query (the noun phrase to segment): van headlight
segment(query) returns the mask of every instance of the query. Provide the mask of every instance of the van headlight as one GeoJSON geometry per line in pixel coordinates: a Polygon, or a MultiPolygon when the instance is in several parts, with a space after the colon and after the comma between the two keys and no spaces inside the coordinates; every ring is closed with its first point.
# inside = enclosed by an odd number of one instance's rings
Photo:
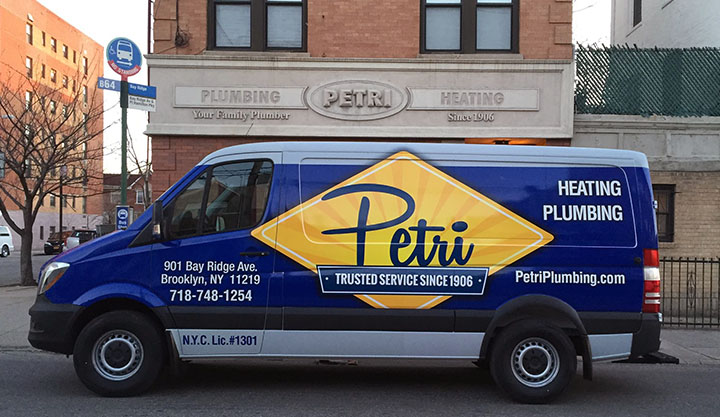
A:
{"type": "Polygon", "coordinates": [[[40,280],[38,286],[38,294],[42,294],[54,285],[62,276],[66,271],[69,268],[70,264],[62,262],[52,262],[43,269],[40,275],[40,280]]]}

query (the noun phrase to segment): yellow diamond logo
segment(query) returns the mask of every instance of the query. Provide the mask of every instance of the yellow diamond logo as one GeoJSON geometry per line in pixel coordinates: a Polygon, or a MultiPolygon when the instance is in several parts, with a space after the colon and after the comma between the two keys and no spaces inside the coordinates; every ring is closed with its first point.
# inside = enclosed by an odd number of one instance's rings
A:
{"type": "MultiPolygon", "coordinates": [[[[489,276],[552,241],[552,235],[478,192],[408,152],[399,152],[271,220],[253,231],[252,235],[310,270],[318,272],[329,266],[374,268],[384,273],[391,269],[400,273],[381,275],[381,280],[390,277],[403,285],[428,285],[411,294],[391,290],[374,291],[370,281],[353,295],[376,308],[431,308],[450,298],[455,292],[436,289],[443,281],[407,281],[413,270],[421,268],[442,271],[481,269],[489,276]]],[[[343,274],[349,279],[366,279],[373,274],[343,274]]]]}

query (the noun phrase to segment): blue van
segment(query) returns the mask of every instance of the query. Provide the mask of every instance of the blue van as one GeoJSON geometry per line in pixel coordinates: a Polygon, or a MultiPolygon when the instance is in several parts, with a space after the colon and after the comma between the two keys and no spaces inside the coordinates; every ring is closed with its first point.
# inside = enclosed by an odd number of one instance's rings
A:
{"type": "Polygon", "coordinates": [[[584,378],[591,379],[593,361],[635,357],[658,350],[660,333],[658,243],[647,157],[637,152],[597,149],[446,144],[277,142],[233,146],[210,154],[167,191],[126,230],[98,238],[52,259],[40,271],[37,300],[31,310],[30,343],[37,348],[72,355],[78,377],[89,389],[103,396],[137,395],[150,387],[166,365],[190,359],[244,357],[376,358],[464,359],[488,366],[496,383],[516,401],[531,403],[548,402],[563,392],[577,370],[577,357],[581,357],[584,378]]]}

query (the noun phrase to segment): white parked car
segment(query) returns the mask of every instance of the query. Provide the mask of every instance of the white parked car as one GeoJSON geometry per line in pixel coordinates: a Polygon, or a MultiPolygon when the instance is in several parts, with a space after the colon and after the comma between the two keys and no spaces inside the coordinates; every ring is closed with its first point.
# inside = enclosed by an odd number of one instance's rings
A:
{"type": "Polygon", "coordinates": [[[5,257],[9,256],[10,252],[14,250],[12,239],[10,232],[9,226],[0,226],[0,257],[5,257]]]}
{"type": "Polygon", "coordinates": [[[96,231],[92,230],[77,229],[73,231],[71,235],[66,239],[65,246],[65,250],[68,250],[78,246],[83,243],[90,240],[94,239],[96,236],[96,231]]]}

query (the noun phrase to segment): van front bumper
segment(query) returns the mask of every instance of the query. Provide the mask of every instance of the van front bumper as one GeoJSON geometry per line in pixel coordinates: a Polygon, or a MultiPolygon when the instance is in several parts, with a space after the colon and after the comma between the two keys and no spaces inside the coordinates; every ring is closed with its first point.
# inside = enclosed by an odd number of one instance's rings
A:
{"type": "Polygon", "coordinates": [[[659,314],[651,314],[643,313],[642,316],[641,326],[639,330],[633,334],[631,352],[631,357],[634,358],[646,354],[658,351],[660,347],[660,340],[661,322],[659,314]]]}
{"type": "Polygon", "coordinates": [[[31,317],[31,321],[28,340],[34,348],[65,354],[72,354],[73,350],[75,337],[73,325],[84,308],[73,304],[55,304],[49,301],[44,294],[38,295],[34,304],[29,311],[31,317]]]}

